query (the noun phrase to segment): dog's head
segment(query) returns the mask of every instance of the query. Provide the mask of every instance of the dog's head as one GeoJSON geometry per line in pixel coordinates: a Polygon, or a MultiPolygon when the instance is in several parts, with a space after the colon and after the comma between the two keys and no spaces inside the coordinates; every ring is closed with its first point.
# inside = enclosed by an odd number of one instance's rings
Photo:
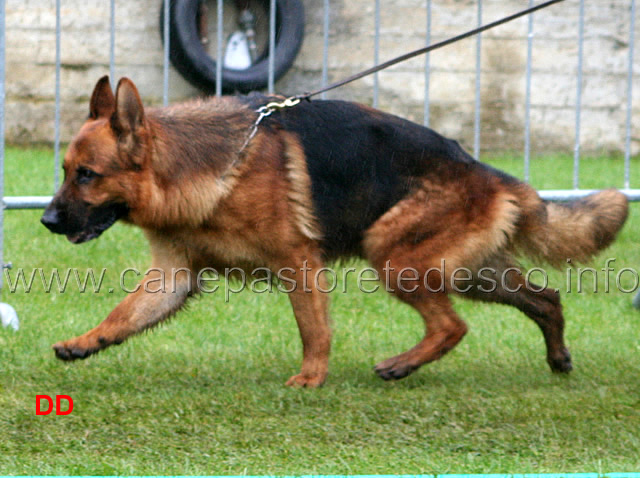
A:
{"type": "Polygon", "coordinates": [[[137,89],[131,81],[125,78],[121,79],[114,97],[108,77],[104,76],[96,85],[91,98],[89,117],[69,146],[64,159],[64,182],[40,220],[52,232],[66,235],[70,242],[81,243],[96,238],[119,219],[127,216],[131,208],[137,201],[140,178],[144,171],[150,149],[150,141],[143,108],[137,89]]]}

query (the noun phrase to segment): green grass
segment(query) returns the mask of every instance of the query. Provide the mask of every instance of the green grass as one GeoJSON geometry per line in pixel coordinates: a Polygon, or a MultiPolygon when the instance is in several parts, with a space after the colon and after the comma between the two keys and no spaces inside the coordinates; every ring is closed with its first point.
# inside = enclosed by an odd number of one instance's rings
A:
{"type": "MultiPolygon", "coordinates": [[[[200,297],[168,324],[84,361],[68,364],[55,360],[50,344],[82,333],[101,321],[124,296],[118,287],[118,273],[127,267],[147,268],[150,254],[139,230],[117,224],[99,239],[77,247],[49,233],[38,223],[41,211],[5,211],[5,259],[18,269],[108,268],[102,292],[45,293],[37,284],[31,293],[2,291],[2,299],[15,307],[22,323],[19,332],[0,328],[0,474],[72,475],[307,474],[577,472],[639,471],[640,460],[640,312],[631,308],[632,295],[614,291],[604,294],[602,277],[595,292],[563,294],[567,338],[576,368],[570,376],[555,376],[546,367],[542,337],[536,326],[514,309],[456,300],[456,307],[471,329],[461,344],[442,360],[425,367],[402,382],[385,383],[371,371],[374,364],[413,345],[421,337],[421,320],[409,309],[382,293],[362,294],[350,283],[350,294],[333,294],[331,310],[334,324],[334,344],[329,382],[320,390],[290,390],[283,383],[299,369],[301,344],[286,295],[241,293],[226,302],[220,293],[200,297]],[[75,406],[71,416],[35,416],[35,394],[70,394],[75,406]]],[[[52,155],[48,150],[7,150],[7,194],[52,194],[52,155]]],[[[606,257],[616,258],[615,269],[640,266],[640,209],[634,204],[630,218],[617,243],[595,261],[595,269],[603,268],[606,257]]],[[[538,188],[571,188],[571,158],[534,159],[531,182],[538,188]]],[[[586,159],[582,165],[583,187],[623,186],[621,159],[586,159]]],[[[519,158],[501,157],[492,164],[520,176],[522,169],[519,158]]],[[[565,270],[550,274],[550,285],[565,289],[565,270]]],[[[632,187],[638,187],[638,174],[632,177],[632,187]]],[[[640,172],[640,160],[632,166],[640,172]]]]}

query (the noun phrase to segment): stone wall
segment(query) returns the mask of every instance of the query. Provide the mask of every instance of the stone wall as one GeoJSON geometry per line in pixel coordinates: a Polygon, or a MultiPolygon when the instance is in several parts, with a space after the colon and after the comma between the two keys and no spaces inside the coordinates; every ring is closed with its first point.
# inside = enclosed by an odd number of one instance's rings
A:
{"type": "MultiPolygon", "coordinates": [[[[50,142],[53,138],[55,71],[55,2],[51,0],[6,0],[6,130],[8,143],[50,142]]],[[[615,152],[624,149],[629,45],[630,0],[586,2],[581,144],[587,152],[615,152]]],[[[567,0],[534,15],[534,27],[531,126],[533,152],[554,151],[572,152],[575,138],[576,76],[578,45],[578,0],[567,0]]],[[[527,36],[527,19],[521,19],[482,35],[481,115],[481,143],[483,151],[522,150],[524,137],[525,83],[527,36]]],[[[105,0],[66,0],[62,2],[61,134],[65,142],[86,116],[88,99],[95,81],[109,70],[109,2],[105,0]]],[[[431,54],[430,101],[431,126],[447,135],[461,140],[468,149],[473,145],[476,40],[471,38],[431,54]]],[[[162,94],[162,45],[158,29],[161,0],[116,1],[116,76],[128,76],[136,82],[146,103],[159,104],[162,94]]],[[[329,63],[329,80],[336,80],[372,65],[374,45],[374,2],[370,0],[331,0],[329,63]]],[[[425,45],[426,0],[382,0],[380,61],[425,45]]],[[[425,59],[421,56],[379,74],[379,108],[419,122],[424,119],[425,59]]],[[[276,85],[277,92],[296,93],[319,87],[322,67],[323,1],[303,0],[306,8],[306,32],[304,44],[293,68],[276,85]]],[[[432,41],[437,41],[477,26],[477,10],[475,0],[433,0],[432,41]]],[[[640,23],[636,21],[634,70],[633,149],[636,154],[640,149],[640,23]]],[[[329,97],[372,103],[374,78],[369,77],[331,93],[329,97]]],[[[527,0],[483,0],[483,21],[488,22],[528,6],[527,0]]],[[[170,78],[172,102],[200,94],[172,70],[170,78]]]]}

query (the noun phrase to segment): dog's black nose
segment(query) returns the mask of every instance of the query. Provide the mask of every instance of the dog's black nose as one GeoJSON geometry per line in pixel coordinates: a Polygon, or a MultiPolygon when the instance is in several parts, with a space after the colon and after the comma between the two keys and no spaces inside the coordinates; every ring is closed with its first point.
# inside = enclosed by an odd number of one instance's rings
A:
{"type": "Polygon", "coordinates": [[[57,209],[52,208],[46,210],[41,218],[41,223],[48,228],[51,232],[56,232],[60,225],[60,218],[57,209]]]}

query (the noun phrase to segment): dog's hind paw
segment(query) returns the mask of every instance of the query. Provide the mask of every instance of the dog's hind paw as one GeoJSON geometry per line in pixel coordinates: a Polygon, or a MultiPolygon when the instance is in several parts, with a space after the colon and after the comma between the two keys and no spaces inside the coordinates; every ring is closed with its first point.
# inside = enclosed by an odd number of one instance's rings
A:
{"type": "Polygon", "coordinates": [[[405,362],[401,362],[391,359],[374,366],[374,370],[377,375],[385,381],[402,379],[406,377],[418,368],[417,367],[405,362]]]}
{"type": "Polygon", "coordinates": [[[401,365],[388,366],[384,366],[384,361],[383,363],[376,365],[373,369],[378,375],[381,379],[386,380],[399,380],[408,376],[414,371],[418,368],[407,364],[401,365]]]}
{"type": "Polygon", "coordinates": [[[573,367],[570,352],[564,347],[560,356],[556,357],[548,357],[547,361],[551,369],[555,373],[568,373],[572,371],[573,367]]]}

